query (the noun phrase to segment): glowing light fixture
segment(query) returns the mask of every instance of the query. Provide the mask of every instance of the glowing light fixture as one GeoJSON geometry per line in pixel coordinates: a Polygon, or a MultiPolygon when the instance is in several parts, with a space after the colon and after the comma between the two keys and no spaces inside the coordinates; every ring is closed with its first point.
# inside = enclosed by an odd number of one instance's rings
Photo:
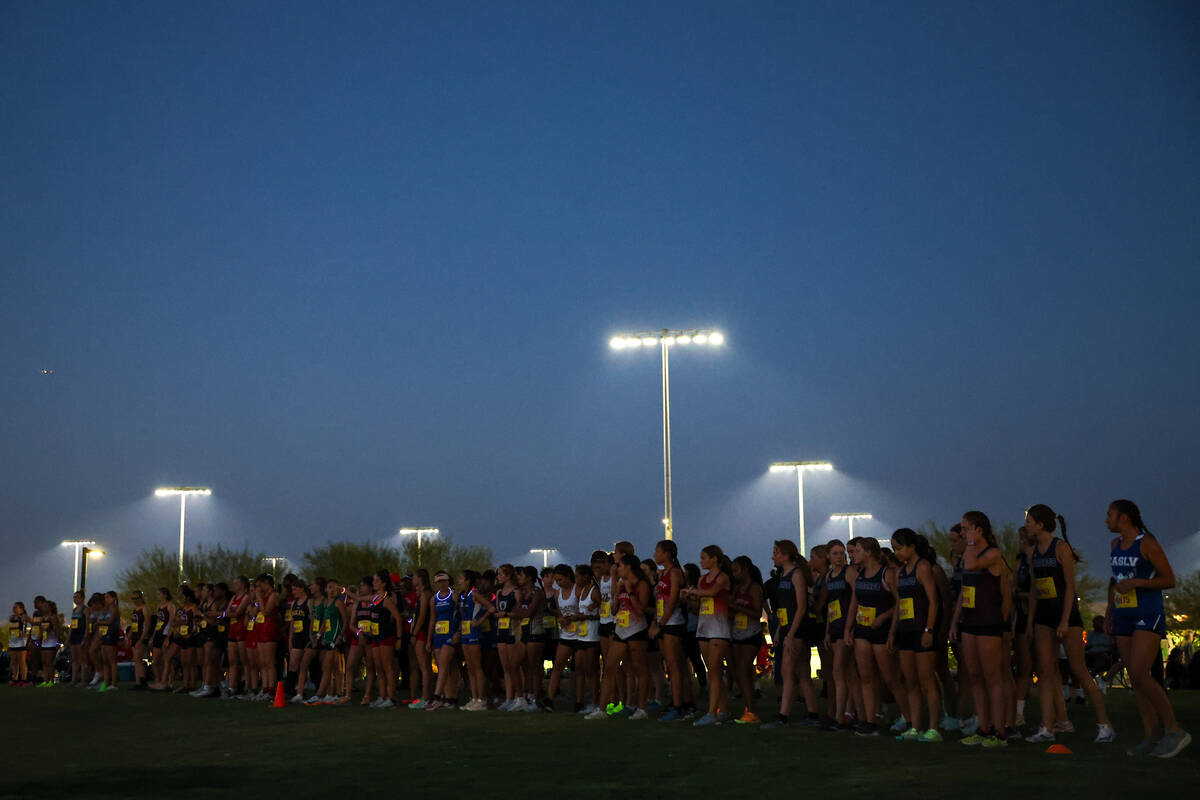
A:
{"type": "Polygon", "coordinates": [[[833,470],[833,465],[826,461],[786,461],[784,462],[775,462],[770,465],[769,470],[777,473],[794,471],[797,477],[798,497],[799,535],[800,540],[799,547],[801,554],[807,557],[805,529],[804,500],[804,472],[809,471],[829,472],[833,470]]]}
{"type": "Polygon", "coordinates": [[[213,493],[209,487],[189,486],[179,486],[175,487],[158,487],[154,493],[156,497],[160,498],[178,496],[180,500],[180,529],[178,567],[180,583],[183,583],[183,560],[185,536],[185,524],[186,500],[188,496],[209,496],[213,493]]]}
{"type": "Polygon", "coordinates": [[[856,519],[863,520],[873,519],[872,514],[864,512],[851,512],[847,513],[837,513],[830,516],[830,521],[847,521],[849,528],[848,538],[854,538],[854,522],[856,519]]]}
{"type": "Polygon", "coordinates": [[[536,554],[541,554],[543,562],[543,568],[548,567],[548,560],[551,553],[557,552],[557,548],[549,547],[544,548],[531,548],[529,552],[536,554]]]}
{"type": "Polygon", "coordinates": [[[404,527],[399,530],[400,536],[412,535],[416,535],[417,549],[417,567],[424,566],[421,562],[421,545],[423,536],[432,536],[440,534],[440,528],[429,526],[424,527],[404,527]]]}

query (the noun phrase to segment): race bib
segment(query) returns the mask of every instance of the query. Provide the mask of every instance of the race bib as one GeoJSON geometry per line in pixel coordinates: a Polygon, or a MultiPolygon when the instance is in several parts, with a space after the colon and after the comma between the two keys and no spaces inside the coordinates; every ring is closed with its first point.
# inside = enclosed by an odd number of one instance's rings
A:
{"type": "Polygon", "coordinates": [[[357,621],[357,627],[360,633],[365,634],[369,634],[371,630],[371,621],[366,619],[362,619],[357,621]]]}
{"type": "Polygon", "coordinates": [[[285,611],[285,622],[291,622],[293,618],[293,613],[290,609],[285,611]]]}
{"type": "Polygon", "coordinates": [[[83,626],[83,618],[76,618],[73,622],[73,628],[77,630],[82,630],[83,626]]]}
{"type": "Polygon", "coordinates": [[[1057,593],[1055,583],[1053,577],[1043,577],[1036,580],[1037,591],[1039,598],[1053,599],[1057,598],[1057,593]]]}
{"type": "Polygon", "coordinates": [[[616,618],[616,624],[621,627],[628,627],[630,623],[630,612],[626,610],[622,610],[617,613],[616,618]]]}
{"type": "Polygon", "coordinates": [[[785,608],[781,608],[776,611],[776,615],[779,625],[783,626],[787,626],[789,621],[788,614],[788,610],[785,608]]]}
{"type": "Polygon", "coordinates": [[[962,586],[962,607],[973,609],[976,607],[976,586],[962,586]]]}
{"type": "Polygon", "coordinates": [[[322,630],[325,634],[331,632],[331,620],[325,619],[322,625],[322,630]]]}
{"type": "Polygon", "coordinates": [[[303,620],[297,619],[293,620],[292,627],[294,633],[303,633],[304,625],[303,620]]]}
{"type": "Polygon", "coordinates": [[[876,609],[872,607],[863,606],[859,605],[857,610],[856,619],[857,624],[866,627],[871,627],[874,623],[876,616],[876,609]]]}
{"type": "Polygon", "coordinates": [[[265,623],[265,614],[260,612],[255,618],[255,622],[259,624],[265,623]]]}
{"type": "Polygon", "coordinates": [[[665,608],[665,604],[663,599],[660,598],[656,600],[656,615],[661,619],[664,614],[665,608]]]}
{"type": "Polygon", "coordinates": [[[600,605],[600,613],[599,611],[601,617],[612,617],[611,608],[611,601],[602,601],[600,605]]]}
{"type": "MultiPolygon", "coordinates": [[[[189,635],[189,625],[180,625],[178,631],[180,636],[184,636],[185,637],[189,635]]],[[[101,630],[103,634],[106,629],[106,626],[102,626],[101,630]]]]}
{"type": "Polygon", "coordinates": [[[710,616],[715,614],[715,598],[711,597],[700,597],[699,611],[700,615],[705,615],[710,616]]]}
{"type": "Polygon", "coordinates": [[[1114,603],[1117,608],[1127,609],[1128,608],[1136,608],[1138,604],[1136,589],[1128,592],[1119,592],[1114,595],[1114,603]]]}
{"type": "Polygon", "coordinates": [[[577,623],[577,634],[582,637],[588,635],[588,628],[589,626],[588,621],[581,621],[577,623]]]}
{"type": "Polygon", "coordinates": [[[202,620],[200,624],[200,628],[203,629],[207,629],[209,624],[207,620],[202,620]]]}
{"type": "Polygon", "coordinates": [[[439,620],[435,622],[435,633],[441,635],[446,635],[450,633],[450,620],[439,620]]]}
{"type": "Polygon", "coordinates": [[[576,634],[578,629],[578,622],[572,621],[568,622],[564,629],[566,633],[571,634],[576,634]]]}
{"type": "Polygon", "coordinates": [[[545,615],[543,618],[543,622],[544,628],[548,630],[555,628],[557,624],[557,618],[553,615],[545,615]]]}
{"type": "Polygon", "coordinates": [[[380,629],[378,621],[371,621],[371,634],[374,636],[379,636],[380,629]]]}
{"type": "Polygon", "coordinates": [[[498,619],[498,629],[503,630],[511,630],[511,619],[507,617],[503,617],[498,619]]]}
{"type": "Polygon", "coordinates": [[[217,627],[217,631],[220,633],[224,633],[226,630],[226,625],[223,623],[219,623],[217,627]]]}
{"type": "Polygon", "coordinates": [[[253,618],[251,618],[246,622],[246,627],[247,631],[253,630],[255,626],[255,622],[253,618]]]}
{"type": "Polygon", "coordinates": [[[99,632],[101,636],[108,636],[109,625],[101,625],[99,628],[99,632]]]}
{"type": "Polygon", "coordinates": [[[833,622],[842,618],[842,611],[839,599],[834,599],[829,602],[827,610],[828,621],[833,622]]]}
{"type": "Polygon", "coordinates": [[[530,618],[526,617],[521,619],[521,627],[524,628],[529,626],[530,622],[530,618]]]}
{"type": "Polygon", "coordinates": [[[472,627],[472,622],[464,620],[460,624],[460,631],[462,635],[470,635],[472,627]]]}
{"type": "Polygon", "coordinates": [[[901,598],[899,604],[899,620],[915,620],[914,602],[914,598],[901,598]]]}
{"type": "Polygon", "coordinates": [[[140,625],[138,621],[134,620],[131,624],[131,632],[136,633],[140,632],[140,625]]]}
{"type": "Polygon", "coordinates": [[[748,615],[741,613],[736,613],[734,619],[734,628],[738,630],[748,630],[748,615]]]}

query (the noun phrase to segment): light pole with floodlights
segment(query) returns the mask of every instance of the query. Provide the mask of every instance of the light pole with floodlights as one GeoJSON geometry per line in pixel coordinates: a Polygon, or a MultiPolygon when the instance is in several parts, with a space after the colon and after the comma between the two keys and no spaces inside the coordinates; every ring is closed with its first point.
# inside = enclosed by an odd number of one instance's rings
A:
{"type": "Polygon", "coordinates": [[[284,556],[264,556],[261,561],[271,563],[271,575],[277,586],[278,586],[278,578],[277,574],[279,561],[288,564],[288,559],[284,556]]]}
{"type": "Polygon", "coordinates": [[[543,568],[547,567],[549,554],[557,551],[557,548],[550,547],[546,548],[534,548],[530,549],[530,553],[540,553],[542,556],[543,564],[543,568]]]}
{"type": "Polygon", "coordinates": [[[422,537],[428,535],[432,536],[440,534],[440,530],[436,527],[427,526],[425,527],[404,527],[399,530],[399,534],[403,536],[408,535],[415,535],[417,546],[417,562],[416,567],[422,567],[421,552],[422,537]]]}
{"type": "Polygon", "coordinates": [[[664,329],[654,332],[620,333],[610,338],[610,348],[620,350],[659,346],[661,354],[662,396],[662,427],[664,475],[664,516],[662,520],[667,540],[673,540],[673,514],[671,480],[669,350],[671,346],[703,345],[720,346],[725,342],[722,332],[709,329],[695,329],[677,330],[664,329]]]}
{"type": "Polygon", "coordinates": [[[103,557],[103,551],[94,549],[96,542],[88,540],[63,540],[59,546],[75,548],[73,560],[73,586],[72,593],[83,590],[86,582],[86,562],[89,557],[103,557]]]}
{"type": "Polygon", "coordinates": [[[789,461],[789,462],[773,462],[769,468],[771,472],[782,472],[795,471],[797,477],[798,495],[799,534],[800,538],[799,548],[802,556],[808,557],[806,546],[804,502],[804,472],[809,471],[816,471],[827,472],[833,470],[833,465],[826,461],[789,461]]]}
{"type": "Polygon", "coordinates": [[[189,495],[208,496],[212,494],[211,488],[205,487],[178,486],[180,487],[160,487],[155,490],[155,497],[167,497],[178,496],[180,500],[180,529],[178,565],[180,582],[182,583],[184,574],[183,567],[186,499],[189,495]]]}
{"type": "Polygon", "coordinates": [[[853,529],[855,519],[864,519],[868,520],[873,518],[872,514],[864,512],[852,512],[850,513],[838,513],[830,516],[830,521],[837,521],[846,520],[849,526],[848,539],[854,539],[853,529]]]}

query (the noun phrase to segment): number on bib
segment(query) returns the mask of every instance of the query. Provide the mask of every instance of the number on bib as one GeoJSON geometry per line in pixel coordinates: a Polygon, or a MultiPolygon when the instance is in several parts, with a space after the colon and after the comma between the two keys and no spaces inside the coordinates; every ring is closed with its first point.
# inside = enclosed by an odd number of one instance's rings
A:
{"type": "Polygon", "coordinates": [[[292,625],[294,633],[303,633],[304,624],[302,619],[294,619],[292,625]]]}
{"type": "Polygon", "coordinates": [[[976,607],[976,586],[962,586],[962,607],[973,609],[976,607]]]}
{"type": "Polygon", "coordinates": [[[842,611],[839,599],[834,599],[829,601],[827,609],[827,617],[830,622],[836,621],[842,618],[842,611]]]}
{"type": "Polygon", "coordinates": [[[374,636],[379,636],[380,629],[378,621],[371,621],[371,634],[374,636]]]}
{"type": "Polygon", "coordinates": [[[1116,607],[1125,609],[1130,608],[1135,608],[1138,606],[1136,589],[1128,592],[1119,592],[1114,595],[1114,602],[1116,607]]]}
{"type": "Polygon", "coordinates": [[[577,634],[582,637],[588,635],[588,621],[581,621],[577,623],[577,634]]]}
{"type": "Polygon", "coordinates": [[[545,615],[543,618],[543,624],[544,628],[548,630],[555,628],[557,624],[557,618],[553,615],[545,615]]]}
{"type": "Polygon", "coordinates": [[[131,624],[131,633],[138,633],[140,630],[140,625],[138,621],[134,620],[131,624]]]}
{"type": "Polygon", "coordinates": [[[101,625],[99,628],[99,632],[101,636],[108,636],[109,625],[101,625]]]}
{"type": "Polygon", "coordinates": [[[660,619],[663,617],[665,610],[665,603],[663,599],[660,598],[656,600],[656,614],[660,619]]]}
{"type": "Polygon", "coordinates": [[[701,597],[699,606],[700,610],[700,615],[705,615],[710,616],[715,614],[715,598],[711,597],[701,597]]]}
{"type": "Polygon", "coordinates": [[[1053,577],[1043,577],[1036,580],[1037,591],[1039,598],[1052,599],[1058,598],[1055,583],[1053,577]]]}
{"type": "MultiPolygon", "coordinates": [[[[179,634],[185,637],[189,635],[189,625],[181,625],[179,628],[179,634]]],[[[106,627],[107,626],[102,626],[102,632],[106,627]]]]}
{"type": "Polygon", "coordinates": [[[435,633],[441,635],[446,635],[450,633],[450,620],[439,620],[435,622],[435,633]]]}
{"type": "Polygon", "coordinates": [[[621,627],[628,627],[630,623],[630,612],[626,610],[622,610],[617,613],[616,618],[616,624],[621,627]]]}
{"type": "Polygon", "coordinates": [[[876,616],[876,608],[859,605],[857,610],[856,619],[857,624],[866,627],[871,627],[874,623],[876,616]]]}
{"type": "Polygon", "coordinates": [[[601,617],[612,617],[611,606],[611,601],[602,601],[600,605],[600,613],[599,611],[601,617]]]}
{"type": "Polygon", "coordinates": [[[462,635],[471,635],[472,624],[470,621],[464,620],[460,624],[460,631],[462,635]]]}
{"type": "Polygon", "coordinates": [[[578,627],[578,622],[572,621],[567,623],[564,629],[567,634],[573,634],[577,633],[578,627]]]}
{"type": "Polygon", "coordinates": [[[899,620],[915,620],[914,602],[914,598],[901,598],[899,605],[899,620]]]}
{"type": "Polygon", "coordinates": [[[370,620],[364,619],[360,619],[357,623],[357,627],[360,633],[365,634],[369,634],[371,630],[371,624],[370,620]]]}
{"type": "Polygon", "coordinates": [[[779,625],[784,626],[788,625],[789,621],[788,614],[788,610],[785,608],[781,608],[776,611],[776,614],[779,625]]]}
{"type": "Polygon", "coordinates": [[[255,620],[256,624],[261,624],[265,623],[265,614],[261,612],[256,615],[255,620]]]}
{"type": "Polygon", "coordinates": [[[253,630],[255,626],[255,622],[253,618],[249,618],[246,623],[246,627],[247,631],[253,630]]]}
{"type": "Polygon", "coordinates": [[[498,618],[498,629],[503,630],[511,630],[511,619],[506,617],[498,618]]]}
{"type": "Polygon", "coordinates": [[[737,630],[748,630],[748,615],[743,613],[736,613],[734,619],[734,628],[737,630]]]}

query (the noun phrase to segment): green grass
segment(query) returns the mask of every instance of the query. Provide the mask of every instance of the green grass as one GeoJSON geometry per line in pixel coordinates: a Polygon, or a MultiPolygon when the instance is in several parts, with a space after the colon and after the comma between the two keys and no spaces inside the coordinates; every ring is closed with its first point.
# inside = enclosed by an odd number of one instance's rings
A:
{"type": "MultiPolygon", "coordinates": [[[[10,735],[8,764],[0,775],[0,797],[163,798],[226,798],[231,791],[286,792],[289,798],[338,797],[375,787],[386,796],[425,796],[455,792],[550,792],[559,797],[602,797],[655,791],[754,794],[836,792],[836,796],[943,796],[963,789],[975,798],[1044,796],[1052,791],[1099,798],[1130,791],[1161,793],[1174,788],[1193,792],[1200,778],[1200,742],[1171,761],[1127,758],[1124,750],[1142,737],[1129,692],[1113,689],[1108,695],[1119,738],[1115,747],[1091,744],[1094,718],[1088,706],[1069,707],[1080,733],[1060,738],[1075,754],[1053,757],[1031,743],[988,752],[957,744],[923,745],[798,729],[763,731],[749,725],[697,730],[688,725],[622,720],[586,721],[570,713],[522,714],[369,710],[359,706],[275,709],[259,704],[125,691],[101,695],[71,688],[31,689],[0,687],[0,711],[10,735]]],[[[1171,696],[1184,727],[1200,734],[1200,692],[1177,692],[1171,696]]],[[[1036,718],[1036,704],[1026,714],[1036,718]]]]}

